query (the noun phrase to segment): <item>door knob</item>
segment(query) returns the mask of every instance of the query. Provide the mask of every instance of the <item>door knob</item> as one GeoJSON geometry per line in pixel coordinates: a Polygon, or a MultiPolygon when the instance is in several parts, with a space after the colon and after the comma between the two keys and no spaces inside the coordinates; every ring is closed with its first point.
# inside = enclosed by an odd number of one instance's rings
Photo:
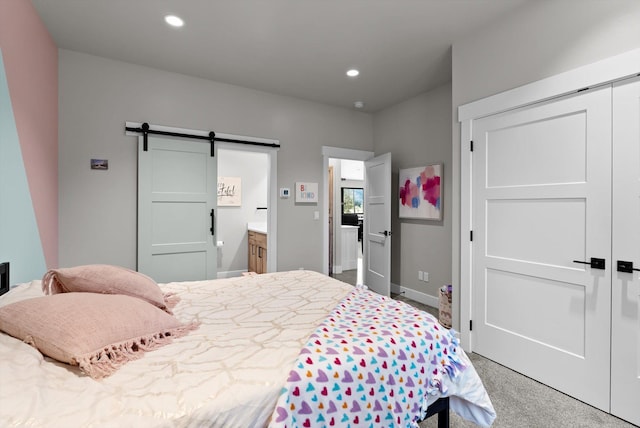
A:
{"type": "Polygon", "coordinates": [[[584,264],[588,264],[591,268],[596,269],[600,269],[604,270],[605,268],[605,259],[592,257],[589,262],[583,261],[573,260],[574,263],[584,264]]]}
{"type": "Polygon", "coordinates": [[[633,266],[633,262],[628,261],[624,261],[618,260],[617,263],[617,272],[633,273],[633,271],[640,271],[640,269],[634,268],[633,266]]]}
{"type": "Polygon", "coordinates": [[[386,236],[391,236],[393,232],[389,231],[386,230],[382,232],[378,232],[378,233],[383,235],[386,236]]]}

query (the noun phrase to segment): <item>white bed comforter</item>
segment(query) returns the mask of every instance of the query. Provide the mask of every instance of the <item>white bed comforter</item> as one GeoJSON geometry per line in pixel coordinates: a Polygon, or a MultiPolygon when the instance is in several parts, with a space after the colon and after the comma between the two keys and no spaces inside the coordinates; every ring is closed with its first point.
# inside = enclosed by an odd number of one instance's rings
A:
{"type": "MultiPolygon", "coordinates": [[[[0,426],[71,427],[257,427],[266,425],[291,367],[307,338],[339,302],[354,287],[319,274],[307,271],[294,271],[249,277],[192,282],[162,284],[163,290],[177,292],[182,299],[173,312],[182,321],[200,320],[201,325],[199,329],[163,348],[146,354],[142,359],[128,363],[113,375],[100,381],[93,380],[75,368],[44,357],[35,349],[8,335],[0,332],[0,426]]],[[[31,297],[42,296],[40,280],[17,287],[0,298],[0,306],[31,297]]]]}
{"type": "MultiPolygon", "coordinates": [[[[242,428],[267,426],[293,364],[309,337],[341,300],[353,290],[352,286],[311,271],[293,271],[246,277],[203,281],[162,284],[163,291],[177,293],[181,299],[173,313],[183,322],[197,320],[201,322],[199,329],[160,349],[147,353],[143,358],[128,363],[111,376],[97,381],[81,373],[78,369],[43,356],[36,349],[0,331],[0,427],[20,426],[73,428],[78,427],[233,427],[242,428]]],[[[444,380],[452,409],[462,416],[484,426],[490,425],[496,415],[480,379],[463,351],[459,348],[461,360],[468,366],[455,382],[444,380]]],[[[18,286],[0,298],[0,306],[31,297],[42,296],[40,280],[18,286]]]]}

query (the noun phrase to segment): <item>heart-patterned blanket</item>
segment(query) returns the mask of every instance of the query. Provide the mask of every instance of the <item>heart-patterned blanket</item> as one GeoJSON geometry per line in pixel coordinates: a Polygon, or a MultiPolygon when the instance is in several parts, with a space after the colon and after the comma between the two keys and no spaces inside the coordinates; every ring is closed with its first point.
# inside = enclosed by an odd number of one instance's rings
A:
{"type": "Polygon", "coordinates": [[[453,380],[466,368],[457,354],[458,340],[452,332],[442,327],[434,317],[407,304],[375,294],[359,285],[339,304],[311,336],[299,355],[280,395],[269,426],[275,428],[316,427],[373,427],[380,426],[417,427],[433,398],[447,393],[445,376],[453,380]]]}

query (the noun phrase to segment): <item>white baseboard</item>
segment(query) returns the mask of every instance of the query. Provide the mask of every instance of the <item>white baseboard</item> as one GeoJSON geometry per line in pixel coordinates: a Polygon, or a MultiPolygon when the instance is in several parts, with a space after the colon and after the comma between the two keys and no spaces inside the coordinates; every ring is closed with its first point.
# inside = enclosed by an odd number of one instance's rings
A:
{"type": "Polygon", "coordinates": [[[247,272],[247,270],[237,270],[233,271],[229,271],[219,272],[217,273],[217,277],[218,279],[225,278],[239,277],[240,276],[245,272],[247,272]]]}
{"type": "Polygon", "coordinates": [[[439,297],[434,296],[418,291],[392,283],[391,284],[391,292],[397,294],[401,294],[410,299],[434,308],[439,309],[439,297]]]}
{"type": "Polygon", "coordinates": [[[343,269],[341,265],[334,265],[333,268],[333,273],[336,274],[341,274],[343,271],[343,269]]]}

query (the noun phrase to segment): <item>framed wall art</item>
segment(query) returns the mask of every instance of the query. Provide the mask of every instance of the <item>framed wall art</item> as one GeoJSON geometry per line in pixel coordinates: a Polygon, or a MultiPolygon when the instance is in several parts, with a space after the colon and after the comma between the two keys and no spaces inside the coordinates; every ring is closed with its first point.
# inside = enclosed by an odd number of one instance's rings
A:
{"type": "Polygon", "coordinates": [[[302,182],[296,182],[295,199],[295,203],[318,203],[318,183],[302,182]]]}
{"type": "Polygon", "coordinates": [[[96,170],[108,170],[108,160],[106,159],[91,159],[91,169],[96,170]]]}
{"type": "Polygon", "coordinates": [[[241,206],[241,177],[218,177],[217,188],[217,206],[241,206]]]}
{"type": "Polygon", "coordinates": [[[428,220],[442,220],[442,191],[443,163],[439,163],[426,166],[399,170],[399,218],[406,218],[428,220]]]}

